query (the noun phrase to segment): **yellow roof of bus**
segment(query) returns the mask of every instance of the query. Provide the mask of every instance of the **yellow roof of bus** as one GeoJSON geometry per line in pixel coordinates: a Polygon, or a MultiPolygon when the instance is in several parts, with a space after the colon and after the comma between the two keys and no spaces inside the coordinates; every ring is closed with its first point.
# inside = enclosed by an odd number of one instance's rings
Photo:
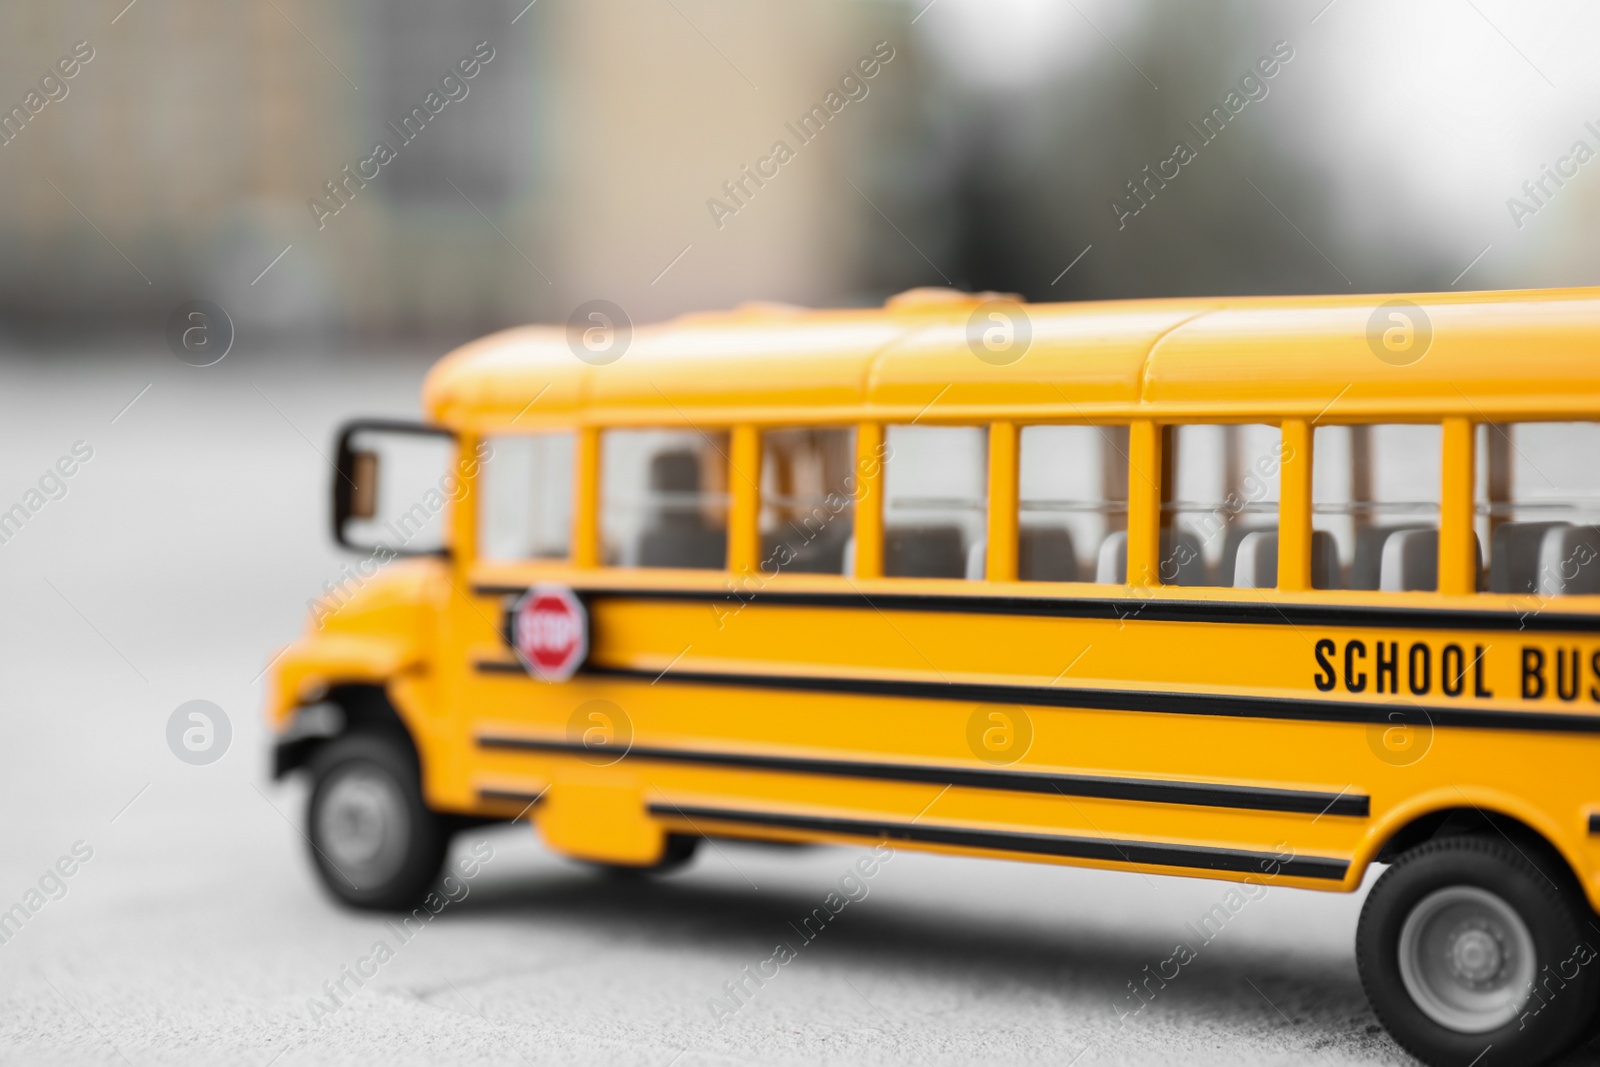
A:
{"type": "Polygon", "coordinates": [[[672,426],[735,423],[846,422],[863,418],[940,422],[1014,416],[1039,419],[1311,417],[1322,421],[1427,419],[1452,414],[1475,418],[1600,417],[1600,288],[1375,296],[1199,298],[1024,305],[1033,336],[1024,356],[1007,366],[979,360],[967,343],[968,317],[987,295],[916,289],[873,309],[817,310],[754,305],[636,328],[622,358],[596,366],[575,357],[562,327],[532,326],[501,331],[458,348],[430,371],[423,392],[427,413],[446,426],[484,431],[581,423],[672,426]],[[1424,308],[1433,336],[1424,356],[1407,366],[1380,360],[1367,340],[1375,307],[1390,299],[1407,299],[1424,308]]]}

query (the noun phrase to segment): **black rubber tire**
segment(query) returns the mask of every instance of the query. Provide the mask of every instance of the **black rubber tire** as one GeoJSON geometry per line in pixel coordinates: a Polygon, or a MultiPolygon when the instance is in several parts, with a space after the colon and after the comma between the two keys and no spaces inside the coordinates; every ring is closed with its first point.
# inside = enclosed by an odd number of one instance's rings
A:
{"type": "Polygon", "coordinates": [[[1600,963],[1589,946],[1600,943],[1588,922],[1594,915],[1565,871],[1534,864],[1535,850],[1518,848],[1504,838],[1466,835],[1433,839],[1400,855],[1373,887],[1363,907],[1356,936],[1357,964],[1368,999],[1385,1028],[1408,1052],[1433,1067],[1504,1064],[1532,1067],[1549,1061],[1574,1045],[1585,1032],[1600,1000],[1600,963]],[[1536,996],[1530,998],[1519,1015],[1497,1029],[1472,1035],[1439,1025],[1415,1004],[1401,977],[1399,957],[1400,932],[1414,905],[1436,890],[1459,885],[1477,887],[1497,895],[1517,912],[1534,940],[1536,996]]]}
{"type": "Polygon", "coordinates": [[[693,835],[679,834],[668,834],[663,856],[656,864],[648,865],[599,864],[600,869],[611,876],[624,879],[663,875],[679,869],[689,864],[695,856],[701,838],[693,835]]]}
{"type": "Polygon", "coordinates": [[[447,819],[426,807],[414,758],[399,741],[377,734],[356,734],[335,739],[322,746],[309,761],[313,784],[306,815],[306,832],[312,860],[325,888],[342,903],[362,910],[408,910],[419,904],[441,873],[451,835],[447,819]],[[331,789],[341,778],[353,772],[378,776],[389,783],[401,799],[404,815],[398,863],[378,877],[340,869],[330,856],[331,850],[322,836],[322,809],[331,789]]]}

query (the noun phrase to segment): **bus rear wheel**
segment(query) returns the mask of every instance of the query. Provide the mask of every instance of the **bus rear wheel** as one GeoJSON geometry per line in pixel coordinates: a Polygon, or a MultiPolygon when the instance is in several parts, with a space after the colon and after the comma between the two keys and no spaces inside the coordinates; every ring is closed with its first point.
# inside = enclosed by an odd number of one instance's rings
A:
{"type": "Polygon", "coordinates": [[[1473,835],[1435,839],[1403,853],[1375,884],[1360,914],[1356,943],[1358,968],[1370,1003],[1392,1037],[1426,1064],[1468,1067],[1493,1047],[1493,1063],[1542,1064],[1569,1048],[1583,1035],[1600,999],[1600,971],[1589,926],[1590,908],[1560,871],[1545,872],[1508,841],[1473,835]]]}
{"type": "Polygon", "coordinates": [[[307,813],[307,831],[313,862],[326,888],[345,904],[362,909],[405,910],[420,902],[441,871],[450,837],[444,818],[426,808],[414,759],[398,743],[377,735],[358,734],[331,741],[312,757],[313,787],[307,813]]]}

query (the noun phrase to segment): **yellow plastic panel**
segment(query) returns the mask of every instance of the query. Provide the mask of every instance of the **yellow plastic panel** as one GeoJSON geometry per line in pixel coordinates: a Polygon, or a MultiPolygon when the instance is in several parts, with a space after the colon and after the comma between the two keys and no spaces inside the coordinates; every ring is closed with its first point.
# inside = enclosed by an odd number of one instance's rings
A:
{"type": "Polygon", "coordinates": [[[1420,294],[1404,298],[1420,306],[1431,326],[1431,343],[1415,362],[1393,362],[1379,358],[1368,338],[1374,309],[1390,297],[1370,296],[1255,302],[1217,311],[1183,325],[1161,341],[1152,355],[1145,401],[1175,408],[1209,412],[1225,406],[1237,413],[1322,416],[1323,422],[1362,417],[1407,420],[1452,413],[1499,417],[1568,409],[1582,397],[1592,405],[1600,395],[1600,359],[1593,341],[1600,329],[1600,301],[1591,290],[1559,290],[1539,293],[1491,294],[1420,294]]]}
{"type": "Polygon", "coordinates": [[[1138,402],[1144,362],[1151,345],[1165,333],[1212,304],[1176,301],[1070,305],[1024,305],[1032,336],[1028,347],[1016,361],[997,365],[979,358],[968,345],[969,312],[930,321],[882,354],[871,373],[870,400],[876,407],[915,414],[927,408],[926,419],[960,418],[1015,407],[1052,407],[1063,418],[1087,417],[1109,405],[1128,405],[1138,402]]]}

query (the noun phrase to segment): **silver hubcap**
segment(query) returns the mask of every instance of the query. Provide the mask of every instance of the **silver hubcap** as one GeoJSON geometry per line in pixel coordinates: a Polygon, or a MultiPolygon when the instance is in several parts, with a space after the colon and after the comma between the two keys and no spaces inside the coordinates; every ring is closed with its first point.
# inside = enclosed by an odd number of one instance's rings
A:
{"type": "Polygon", "coordinates": [[[317,818],[318,842],[332,864],[361,889],[384,882],[397,871],[405,856],[410,826],[404,797],[392,779],[379,771],[362,767],[353,767],[342,771],[325,788],[317,818]]]}
{"type": "Polygon", "coordinates": [[[1455,886],[1432,892],[1415,905],[1402,926],[1399,941],[1399,962],[1402,980],[1413,1001],[1435,1023],[1460,1033],[1481,1033],[1493,1030],[1514,1019],[1527,1001],[1536,971],[1536,953],[1530,931],[1516,911],[1499,896],[1477,887],[1455,886]]]}

